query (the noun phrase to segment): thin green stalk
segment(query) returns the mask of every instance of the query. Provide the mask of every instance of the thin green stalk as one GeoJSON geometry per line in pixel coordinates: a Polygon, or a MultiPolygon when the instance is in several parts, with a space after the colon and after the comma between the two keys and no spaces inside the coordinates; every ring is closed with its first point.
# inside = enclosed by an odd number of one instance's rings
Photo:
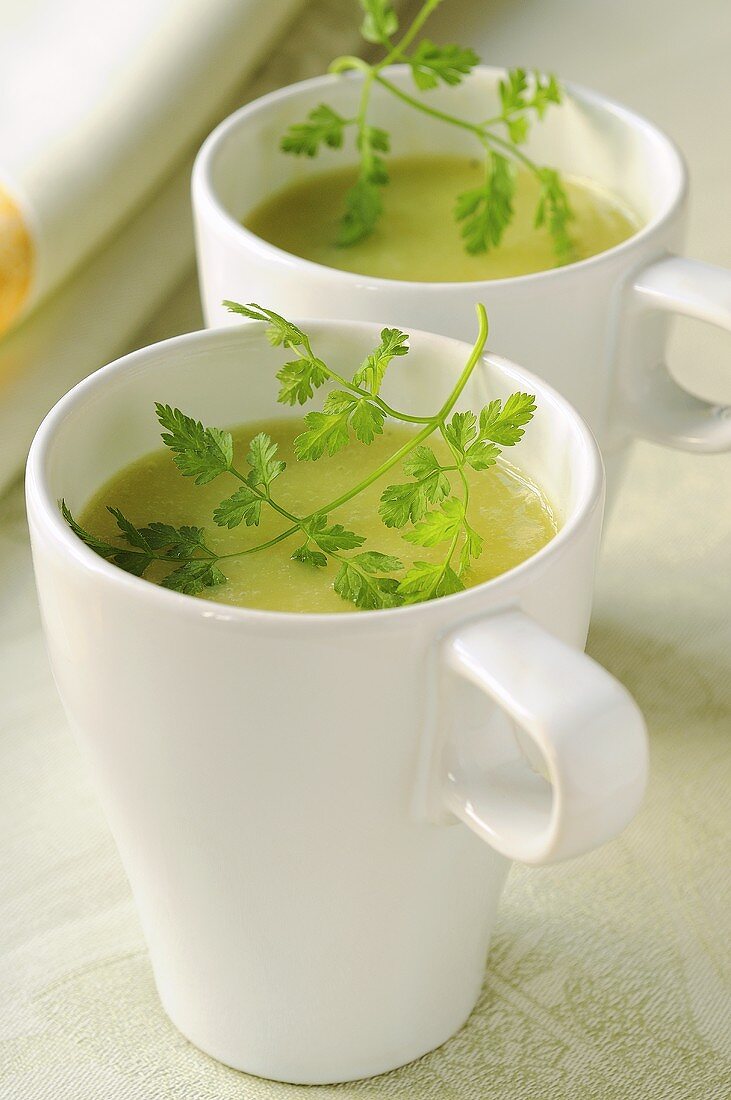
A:
{"type": "Polygon", "coordinates": [[[422,102],[401,89],[389,80],[377,73],[374,80],[402,101],[420,111],[442,121],[472,132],[481,137],[483,133],[482,129],[479,125],[449,114],[422,102]]]}
{"type": "Polygon", "coordinates": [[[392,48],[390,52],[379,64],[373,67],[377,71],[392,63],[404,54],[421,30],[424,24],[442,0],[427,0],[402,37],[392,48]]]}
{"type": "MultiPolygon", "coordinates": [[[[216,560],[221,561],[248,555],[267,549],[283,541],[300,529],[298,525],[289,528],[268,540],[249,548],[233,552],[219,556],[216,560]]],[[[172,564],[171,559],[165,559],[168,564],[172,564]]]]}
{"type": "Polygon", "coordinates": [[[358,70],[368,75],[374,67],[361,58],[354,55],[343,55],[333,60],[328,68],[328,72],[333,75],[337,75],[343,72],[351,70],[358,70]]]}

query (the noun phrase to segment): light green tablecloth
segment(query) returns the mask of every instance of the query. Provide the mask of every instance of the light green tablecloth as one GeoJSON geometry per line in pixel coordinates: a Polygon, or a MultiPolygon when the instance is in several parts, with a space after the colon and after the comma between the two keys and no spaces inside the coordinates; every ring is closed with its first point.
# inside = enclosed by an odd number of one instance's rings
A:
{"type": "Polygon", "coordinates": [[[158,1002],[143,941],[121,867],[50,683],[37,619],[19,486],[0,504],[0,990],[0,1095],[6,1100],[277,1100],[287,1097],[416,1097],[425,1100],[546,1100],[556,1098],[718,1100],[731,1094],[731,1044],[729,1040],[729,957],[731,901],[728,870],[731,685],[730,583],[731,517],[728,502],[731,457],[706,459],[640,446],[634,457],[620,508],[610,526],[601,564],[590,652],[630,686],[647,716],[652,740],[652,776],[647,801],[639,817],[621,838],[596,854],[545,871],[514,868],[505,897],[479,1007],[461,1033],[444,1047],[401,1071],[358,1084],[302,1090],[250,1078],[219,1065],[190,1046],[167,1021],[158,1002]]]}

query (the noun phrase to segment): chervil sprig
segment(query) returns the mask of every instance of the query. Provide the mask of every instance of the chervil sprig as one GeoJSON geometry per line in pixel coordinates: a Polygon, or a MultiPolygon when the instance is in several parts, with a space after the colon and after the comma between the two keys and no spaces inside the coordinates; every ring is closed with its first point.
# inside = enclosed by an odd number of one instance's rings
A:
{"type": "Polygon", "coordinates": [[[419,427],[410,438],[348,490],[305,515],[284,507],[277,492],[281,477],[286,477],[286,464],[279,456],[277,443],[265,432],[251,438],[243,470],[235,464],[231,433],[208,426],[168,404],[155,405],[163,441],[180,473],[200,485],[228,476],[238,484],[215,508],[211,519],[221,528],[258,527],[265,509],[276,513],[285,524],[273,538],[221,555],[210,546],[204,528],[155,522],[138,528],[117,509],[110,507],[118,528],[120,545],[83,530],[62,500],[61,511],[74,532],[96,553],[136,576],[144,576],[153,565],[169,567],[160,583],[178,592],[195,595],[226,582],[225,563],[229,559],[262,552],[292,537],[300,539],[290,557],[304,567],[322,570],[331,564],[336,570],[332,585],[341,598],[366,611],[426,600],[462,590],[469,564],[482,553],[485,535],[473,528],[467,470],[482,472],[495,465],[503,448],[518,444],[536,408],[532,395],[520,393],[492,401],[479,412],[453,411],[482,354],[488,334],[485,308],[478,305],[479,335],[463,371],[439,410],[431,416],[416,416],[390,407],[381,396],[381,387],[391,364],[408,353],[408,335],[395,328],[383,328],[379,343],[354,370],[350,380],[331,368],[315,354],[308,336],[298,325],[257,304],[228,303],[230,310],[264,323],[268,342],[296,355],[276,373],[281,385],[279,401],[284,404],[305,403],[320,386],[331,385],[321,410],[305,415],[305,430],[295,439],[296,460],[312,462],[352,445],[370,446],[388,418],[419,427]],[[406,480],[386,485],[381,494],[379,512],[385,527],[402,529],[407,546],[445,547],[439,561],[403,563],[399,558],[365,546],[365,537],[330,519],[332,514],[400,464],[406,480]],[[437,433],[444,439],[451,461],[442,462],[426,441],[437,433]]]}
{"type": "Polygon", "coordinates": [[[530,74],[523,68],[511,69],[499,85],[500,113],[477,123],[434,108],[423,98],[415,97],[391,82],[383,72],[396,61],[409,66],[417,92],[427,93],[441,84],[454,87],[468,77],[480,60],[474,50],[454,44],[438,45],[427,38],[416,39],[440,0],[427,0],[398,40],[399,21],[390,0],[359,0],[364,14],[360,32],[367,42],[382,47],[386,55],[373,65],[354,55],[337,58],[330,66],[331,74],[357,70],[364,77],[356,115],[345,118],[327,104],[318,104],[302,122],[291,125],[280,142],[283,152],[314,157],[325,146],[337,150],[344,146],[347,132],[353,130],[359,161],[357,180],[346,194],[337,243],[347,248],[374,232],[383,211],[383,190],[389,180],[385,156],[390,152],[391,136],[368,119],[373,85],[377,84],[414,109],[444,123],[472,132],[484,158],[484,183],[457,196],[454,218],[461,223],[465,250],[471,254],[483,253],[498,246],[513,217],[516,185],[515,167],[517,163],[534,175],[540,187],[534,222],[536,229],[544,228],[550,233],[559,265],[575,258],[570,226],[573,215],[560,175],[555,169],[537,164],[520,146],[526,142],[533,119],[541,120],[550,106],[562,103],[562,91],[555,75],[530,74]]]}

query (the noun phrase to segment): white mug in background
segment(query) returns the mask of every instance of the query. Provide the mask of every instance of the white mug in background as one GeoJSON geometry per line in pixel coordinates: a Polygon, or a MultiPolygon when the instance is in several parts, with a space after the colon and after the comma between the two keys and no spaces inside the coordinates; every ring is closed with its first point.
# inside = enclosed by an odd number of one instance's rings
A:
{"type": "MultiPolygon", "coordinates": [[[[207,325],[231,322],[221,300],[257,301],[291,316],[372,320],[434,331],[463,340],[471,331],[475,301],[485,302],[491,319],[491,341],[500,352],[547,380],[576,406],[598,437],[606,462],[610,494],[615,490],[631,440],[639,436],[689,451],[714,452],[731,449],[730,410],[695,398],[673,381],[664,361],[669,314],[699,318],[731,331],[731,272],[674,254],[682,245],[687,196],[687,171],[676,146],[648,120],[597,94],[568,84],[565,102],[533,127],[526,149],[536,161],[602,184],[638,214],[643,227],[625,242],[591,258],[557,269],[490,282],[422,283],[380,279],[340,271],[290,255],[243,228],[241,221],[257,204],[287,184],[354,161],[356,153],[324,149],[315,160],[283,154],[278,145],[286,128],[324,101],[348,118],[355,114],[363,76],[351,72],[344,76],[325,76],[289,86],[246,105],[218,126],[201,147],[193,173],[193,196],[200,284],[207,325]]],[[[392,134],[394,155],[475,153],[474,135],[417,112],[376,84],[372,94],[372,119],[392,134]]],[[[504,71],[481,66],[458,87],[433,89],[424,95],[430,106],[476,121],[499,111],[498,83],[504,71]]],[[[410,68],[400,65],[386,71],[391,82],[414,93],[410,68]]]]}
{"type": "MultiPolygon", "coordinates": [[[[420,1056],[449,1038],[467,1018],[478,996],[498,901],[511,859],[538,864],[579,854],[611,838],[630,820],[641,801],[647,770],[646,735],[637,705],[611,676],[583,654],[603,502],[603,467],[593,437],[571,407],[547,385],[502,358],[483,357],[459,403],[472,408],[518,389],[536,392],[538,409],[520,446],[520,467],[543,486],[560,515],[561,531],[537,555],[489,583],[432,602],[384,611],[297,615],[250,610],[184,596],[132,576],[94,554],[66,527],[56,503],[63,496],[76,514],[115,471],[160,444],[153,401],[166,400],[209,423],[221,425],[296,413],[277,404],[274,375],[287,353],[268,345],[260,324],[185,335],[128,355],[86,379],[57,404],[36,434],[27,469],[28,516],[44,627],[57,686],[91,769],[137,901],[162,1002],[181,1032],[210,1055],[253,1074],[298,1083],[334,1082],[380,1073],[420,1056]]],[[[417,332],[409,356],[391,369],[383,394],[421,414],[439,407],[467,361],[468,345],[417,332]]],[[[314,321],[308,325],[317,354],[327,361],[358,364],[379,339],[376,325],[314,321]]]]}

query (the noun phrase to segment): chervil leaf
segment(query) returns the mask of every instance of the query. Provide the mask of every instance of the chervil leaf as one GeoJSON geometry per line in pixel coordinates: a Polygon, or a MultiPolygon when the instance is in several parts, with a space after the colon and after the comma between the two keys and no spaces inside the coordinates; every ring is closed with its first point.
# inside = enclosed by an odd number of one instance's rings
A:
{"type": "Polygon", "coordinates": [[[210,560],[212,553],[204,542],[204,532],[202,528],[187,526],[176,528],[169,524],[153,523],[142,529],[136,528],[118,509],[110,507],[109,511],[114,516],[123,538],[132,546],[142,551],[142,554],[132,553],[122,550],[112,556],[112,560],[127,571],[141,576],[154,559],[155,554],[161,551],[168,557],[172,559],[194,556],[204,552],[210,560]]]}
{"type": "Polygon", "coordinates": [[[360,28],[361,34],[366,41],[375,44],[389,45],[389,39],[398,31],[398,19],[390,0],[360,0],[360,5],[364,13],[364,17],[360,28]]]}
{"type": "Polygon", "coordinates": [[[152,553],[152,548],[144,532],[135,527],[123,514],[119,509],[112,507],[108,507],[107,509],[115,519],[122,536],[129,545],[148,553],[152,553]]]}
{"type": "Polygon", "coordinates": [[[378,407],[365,399],[361,399],[356,402],[350,421],[352,427],[358,440],[367,445],[372,443],[376,435],[382,434],[386,414],[378,407]]]}
{"type": "MultiPolygon", "coordinates": [[[[360,130],[357,141],[358,147],[361,152],[371,155],[377,152],[389,153],[390,149],[390,137],[387,131],[367,124],[360,130]]],[[[377,166],[372,172],[367,173],[367,178],[376,183],[385,183],[388,179],[387,175],[383,175],[385,168],[377,166]]]]}
{"type": "Polygon", "coordinates": [[[505,120],[510,139],[516,146],[526,141],[529,131],[529,122],[525,115],[521,115],[516,117],[505,120]]]}
{"type": "Polygon", "coordinates": [[[372,610],[398,606],[404,601],[398,591],[398,582],[395,578],[374,576],[371,571],[360,568],[351,559],[342,562],[334,582],[334,589],[344,600],[354,603],[360,610],[372,610]]]}
{"type": "Polygon", "coordinates": [[[461,553],[461,572],[469,566],[471,560],[480,556],[483,549],[484,541],[481,536],[477,533],[465,519],[463,525],[464,541],[461,553]]]}
{"type": "Polygon", "coordinates": [[[118,548],[112,546],[105,541],[90,533],[80,526],[73,516],[64,499],[57,502],[65,521],[74,533],[90,548],[103,557],[108,557],[110,553],[114,553],[118,548]]]}
{"type": "Polygon", "coordinates": [[[341,220],[337,241],[339,246],[350,246],[370,235],[375,227],[382,212],[383,207],[379,185],[361,178],[345,195],[345,212],[341,220]]]}
{"type": "Polygon", "coordinates": [[[416,522],[425,513],[427,505],[426,499],[422,485],[416,482],[389,485],[383,492],[380,500],[379,513],[384,523],[388,527],[401,528],[409,522],[416,522]]]}
{"type": "Polygon", "coordinates": [[[368,573],[376,574],[389,573],[399,571],[403,569],[403,563],[398,558],[375,551],[368,551],[354,555],[350,560],[356,562],[360,569],[368,573]]]}
{"type": "Polygon", "coordinates": [[[481,410],[479,424],[479,435],[481,439],[488,440],[501,446],[512,446],[519,442],[524,433],[524,427],[532,418],[536,408],[534,395],[518,392],[509,396],[504,405],[500,400],[495,400],[481,410]]]}
{"type": "Polygon", "coordinates": [[[452,418],[449,423],[445,425],[444,432],[445,437],[459,452],[463,453],[471,442],[477,437],[477,417],[471,412],[458,412],[453,414],[452,418]]]}
{"type": "Polygon", "coordinates": [[[231,529],[243,523],[247,526],[257,526],[260,521],[262,500],[260,495],[247,485],[241,485],[232,496],[221,502],[212,515],[217,525],[231,529]]]}
{"type": "Polygon", "coordinates": [[[175,464],[184,476],[193,477],[198,485],[206,484],[229,469],[233,459],[233,444],[231,434],[216,428],[206,428],[198,421],[167,405],[156,403],[157,418],[165,430],[161,438],[165,445],[173,451],[175,464]]]}
{"type": "Polygon", "coordinates": [[[306,542],[299,547],[292,553],[291,558],[308,565],[320,568],[326,566],[328,559],[324,553],[311,549],[306,542]]]}
{"type": "Polygon", "coordinates": [[[364,124],[359,129],[356,143],[360,154],[360,180],[369,184],[380,186],[387,184],[389,179],[385,162],[379,153],[388,153],[390,146],[390,139],[388,133],[383,129],[364,124]]]}
{"type": "Polygon", "coordinates": [[[398,585],[398,594],[402,596],[407,603],[413,603],[448,595],[464,590],[464,585],[452,568],[438,563],[415,562],[398,585]]]}
{"type": "Polygon", "coordinates": [[[459,531],[465,516],[464,502],[454,497],[443,502],[439,509],[427,513],[420,522],[415,525],[413,529],[403,535],[404,539],[413,544],[430,547],[452,539],[459,531]]]}
{"type": "Polygon", "coordinates": [[[212,553],[204,541],[204,532],[203,528],[185,525],[178,528],[165,523],[153,522],[140,531],[151,548],[156,551],[163,551],[168,558],[182,558],[193,556],[198,552],[212,553]]]}
{"type": "Polygon", "coordinates": [[[429,447],[421,445],[417,447],[404,461],[404,472],[417,480],[411,482],[388,486],[382,494],[378,512],[386,526],[400,528],[410,521],[415,523],[423,516],[430,504],[436,504],[448,496],[451,489],[449,478],[429,447]]]}
{"type": "Polygon", "coordinates": [[[518,67],[507,72],[507,79],[499,81],[499,93],[503,115],[507,115],[524,109],[528,104],[528,82],[526,70],[518,67]]]}
{"type": "MultiPolygon", "coordinates": [[[[170,524],[152,523],[144,528],[138,529],[116,507],[108,509],[115,518],[123,538],[136,549],[126,550],[107,543],[83,530],[62,501],[61,508],[65,520],[78,536],[95,552],[135,576],[142,576],[161,551],[172,560],[200,553],[208,554],[208,560],[197,558],[186,563],[191,569],[180,582],[174,579],[167,587],[173,587],[180,583],[186,583],[185,578],[200,571],[202,576],[215,567],[211,561],[212,553],[204,542],[204,533],[202,528],[187,526],[176,528],[170,524]]],[[[188,591],[184,588],[177,588],[181,591],[188,591]]]]}
{"type": "Polygon", "coordinates": [[[571,262],[574,254],[574,245],[568,229],[569,223],[574,217],[567,195],[557,171],[549,168],[542,168],[537,171],[542,185],[534,222],[536,228],[547,227],[553,239],[554,249],[561,264],[571,262]]]}
{"type": "Polygon", "coordinates": [[[427,39],[422,39],[407,60],[411,66],[414,80],[419,90],[428,90],[437,86],[440,81],[448,85],[457,85],[479,62],[479,57],[473,50],[453,44],[439,46],[427,39]]]}
{"type": "Polygon", "coordinates": [[[482,440],[478,440],[470,446],[465,455],[465,460],[470,467],[477,471],[483,471],[494,465],[500,454],[500,449],[493,443],[482,440]]]}
{"type": "Polygon", "coordinates": [[[518,68],[510,71],[507,75],[507,79],[500,81],[499,88],[503,120],[506,124],[512,141],[517,144],[525,140],[529,127],[528,112],[534,110],[539,120],[543,117],[549,105],[561,103],[561,91],[555,76],[551,75],[544,77],[538,72],[533,73],[533,89],[531,94],[528,76],[524,69],[518,68]]]}
{"type": "Polygon", "coordinates": [[[326,397],[323,407],[323,411],[329,415],[334,415],[347,414],[351,413],[360,399],[355,394],[341,390],[332,390],[326,397]]]}
{"type": "Polygon", "coordinates": [[[143,553],[132,551],[120,550],[109,559],[124,570],[136,576],[141,577],[154,560],[152,556],[147,555],[143,553]]]}
{"type": "Polygon", "coordinates": [[[314,357],[287,362],[276,374],[277,379],[282,383],[278,397],[279,402],[290,405],[303,404],[313,396],[314,390],[322,386],[329,376],[326,366],[320,359],[314,357]]]}
{"type": "Polygon", "coordinates": [[[284,152],[315,157],[323,144],[331,148],[339,148],[343,145],[344,130],[349,121],[340,115],[327,105],[321,104],[307,114],[307,121],[291,125],[280,142],[280,147],[284,152]]]}
{"type": "Polygon", "coordinates": [[[535,83],[534,92],[530,104],[535,110],[540,120],[550,104],[560,105],[562,98],[560,86],[556,77],[552,73],[545,77],[535,71],[534,76],[535,83]]]}
{"type": "Polygon", "coordinates": [[[387,368],[393,358],[408,354],[408,334],[394,328],[384,328],[381,332],[381,341],[377,348],[369,354],[354,375],[353,381],[355,385],[368,390],[374,395],[378,395],[387,368]]]}
{"type": "Polygon", "coordinates": [[[421,482],[428,502],[434,504],[448,495],[450,490],[450,484],[448,476],[433,451],[427,445],[421,445],[416,447],[404,461],[403,466],[405,473],[421,482]]]}
{"type": "Polygon", "coordinates": [[[321,412],[314,412],[307,415],[304,420],[308,430],[295,439],[295,451],[299,459],[316,460],[326,452],[332,455],[350,443],[349,429],[352,428],[358,440],[368,446],[376,436],[382,433],[385,415],[382,409],[365,398],[340,390],[334,390],[328,396],[321,412]]]}
{"type": "Polygon", "coordinates": [[[306,431],[297,436],[294,441],[295,453],[298,460],[316,460],[326,453],[333,455],[346,446],[350,439],[348,427],[350,412],[344,411],[339,413],[311,412],[305,418],[306,431]]]}
{"type": "Polygon", "coordinates": [[[254,320],[266,321],[268,325],[266,332],[267,338],[272,346],[306,347],[308,342],[307,337],[300,328],[280,315],[255,303],[245,305],[224,299],[223,304],[229,311],[254,320]]]}
{"type": "MultiPolygon", "coordinates": [[[[73,517],[64,500],[60,500],[59,504],[63,517],[71,529],[89,548],[108,561],[115,563],[126,571],[141,577],[154,559],[151,552],[124,549],[106,542],[83,529],[73,517]]],[[[125,520],[121,513],[118,513],[125,525],[130,522],[125,520]]],[[[120,528],[123,533],[123,537],[127,538],[121,523],[120,528]]],[[[139,534],[132,524],[128,526],[139,534]]],[[[115,519],[117,513],[114,509],[115,519]]]]}
{"type": "Polygon", "coordinates": [[[258,433],[251,441],[247,455],[247,462],[253,471],[249,478],[252,485],[263,485],[267,491],[271,483],[286,469],[286,463],[276,458],[278,446],[267,433],[258,433]]]}
{"type": "Polygon", "coordinates": [[[380,188],[388,182],[388,174],[384,160],[377,154],[389,151],[389,135],[384,130],[361,121],[358,127],[357,146],[360,156],[360,167],[358,179],[345,195],[345,211],[341,219],[336,244],[344,247],[351,246],[372,233],[383,210],[380,188]]]}
{"type": "Polygon", "coordinates": [[[339,524],[328,526],[327,516],[318,513],[309,523],[306,528],[308,536],[326,553],[330,553],[360,547],[366,538],[348,530],[339,524]]]}
{"type": "Polygon", "coordinates": [[[500,154],[489,152],[487,159],[487,170],[486,181],[482,186],[468,190],[458,196],[455,214],[457,220],[464,223],[461,233],[467,251],[471,254],[483,253],[500,244],[505,230],[513,217],[513,201],[515,190],[515,179],[510,162],[500,154]]]}
{"type": "Polygon", "coordinates": [[[166,576],[162,582],[163,586],[174,591],[190,595],[196,595],[206,588],[217,586],[226,582],[227,578],[214,562],[207,561],[189,561],[166,576]]]}

